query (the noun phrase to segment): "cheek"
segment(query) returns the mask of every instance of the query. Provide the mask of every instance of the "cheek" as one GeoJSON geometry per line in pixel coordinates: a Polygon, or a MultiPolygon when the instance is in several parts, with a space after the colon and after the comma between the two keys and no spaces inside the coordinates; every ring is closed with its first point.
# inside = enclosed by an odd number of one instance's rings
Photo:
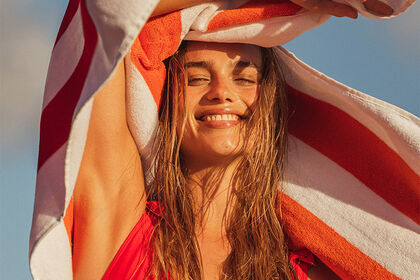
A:
{"type": "Polygon", "coordinates": [[[199,91],[192,89],[191,88],[187,86],[186,91],[184,95],[180,96],[180,104],[181,102],[184,107],[185,105],[185,111],[188,113],[186,114],[193,112],[195,107],[199,104],[201,96],[199,91]]]}
{"type": "Polygon", "coordinates": [[[258,88],[252,88],[242,92],[242,94],[241,101],[245,103],[247,107],[253,107],[257,101],[259,95],[258,90],[258,88]]]}
{"type": "Polygon", "coordinates": [[[185,98],[184,94],[180,94],[180,95],[177,101],[176,101],[178,105],[177,108],[178,112],[177,127],[177,133],[179,133],[183,122],[186,116],[190,115],[193,110],[194,105],[193,104],[193,100],[189,97],[187,97],[192,95],[189,95],[185,98]]]}
{"type": "Polygon", "coordinates": [[[177,134],[178,138],[182,135],[182,142],[184,143],[185,142],[189,143],[194,142],[196,137],[197,137],[197,120],[195,119],[193,107],[194,109],[194,107],[191,102],[191,100],[186,99],[185,102],[185,108],[184,106],[180,106],[178,111],[177,130],[177,134]]]}

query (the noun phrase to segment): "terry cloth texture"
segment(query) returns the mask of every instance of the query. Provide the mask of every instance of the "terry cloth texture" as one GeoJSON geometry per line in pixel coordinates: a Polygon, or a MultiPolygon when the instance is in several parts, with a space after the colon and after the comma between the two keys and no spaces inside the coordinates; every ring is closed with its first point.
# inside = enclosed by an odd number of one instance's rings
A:
{"type": "MultiPolygon", "coordinates": [[[[183,40],[251,43],[265,47],[278,46],[327,21],[329,16],[309,12],[287,1],[229,1],[198,5],[148,20],[158,0],[94,1],[70,0],[52,54],[45,90],[41,126],[37,184],[29,253],[31,271],[34,279],[72,279],[71,237],[73,216],[71,198],[82,158],[89,124],[93,97],[112,76],[118,64],[125,58],[126,67],[128,120],[131,132],[143,157],[147,180],[153,176],[150,164],[153,154],[151,146],[157,122],[157,110],[166,72],[162,60],[173,54],[183,40]]],[[[418,279],[420,272],[420,163],[420,120],[408,112],[339,83],[308,66],[279,46],[291,109],[294,113],[290,123],[288,161],[285,193],[279,193],[286,232],[296,246],[308,248],[343,279],[418,279]]],[[[412,4],[413,0],[389,0],[385,2],[393,8],[395,16],[403,12],[412,4]]],[[[365,16],[372,17],[358,0],[343,0],[365,16]]]]}

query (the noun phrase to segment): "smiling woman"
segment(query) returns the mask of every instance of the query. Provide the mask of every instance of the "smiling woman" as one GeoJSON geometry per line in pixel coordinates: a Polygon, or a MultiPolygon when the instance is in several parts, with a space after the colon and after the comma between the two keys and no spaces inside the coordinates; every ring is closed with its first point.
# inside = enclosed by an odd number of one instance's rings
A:
{"type": "MultiPolygon", "coordinates": [[[[97,128],[90,130],[82,168],[75,190],[75,214],[85,217],[74,225],[74,269],[76,278],[83,279],[88,275],[104,275],[103,279],[155,279],[163,279],[167,274],[176,279],[268,279],[293,279],[292,275],[298,271],[299,279],[306,279],[308,269],[315,260],[308,250],[298,254],[288,252],[281,224],[276,213],[277,189],[282,184],[287,140],[288,106],[276,50],[243,44],[187,42],[167,61],[168,70],[167,85],[159,112],[159,123],[155,146],[157,153],[154,164],[155,176],[147,193],[144,188],[139,155],[133,151],[133,141],[123,144],[121,139],[128,132],[125,124],[118,118],[124,118],[123,93],[118,90],[118,85],[124,82],[123,67],[95,99],[91,124],[97,128]],[[117,166],[107,167],[108,180],[92,184],[92,172],[99,172],[97,162],[110,157],[120,157],[130,168],[118,179],[111,176],[121,174],[117,166]],[[94,150],[107,143],[106,153],[97,154],[94,150]],[[100,132],[110,129],[122,132],[115,134],[104,134],[100,132]],[[107,104],[113,104],[117,111],[110,115],[107,104]],[[91,206],[87,212],[86,202],[91,206]],[[288,255],[296,261],[291,263],[288,255]],[[98,229],[102,233],[98,239],[98,229]],[[141,261],[133,262],[133,258],[141,261]]],[[[309,272],[310,279],[333,279],[337,277],[319,261],[309,272]]]]}
{"type": "Polygon", "coordinates": [[[182,45],[180,49],[168,62],[168,89],[160,110],[160,128],[158,138],[161,142],[158,151],[155,181],[152,185],[151,191],[164,206],[163,221],[160,225],[158,250],[166,262],[157,261],[162,272],[168,259],[171,273],[178,272],[178,278],[186,278],[188,274],[198,278],[201,272],[208,279],[262,279],[267,275],[272,275],[274,279],[290,277],[282,230],[275,212],[277,187],[282,178],[283,163],[286,146],[287,109],[280,69],[274,51],[251,45],[189,42],[182,45]],[[193,214],[173,217],[172,213],[186,212],[193,214]],[[178,254],[186,250],[189,254],[178,254]],[[177,236],[182,236],[182,242],[177,236]]]}
{"type": "Polygon", "coordinates": [[[64,279],[207,279],[291,279],[295,280],[318,279],[381,279],[408,278],[409,270],[400,268],[398,259],[413,263],[417,260],[404,240],[414,239],[413,223],[418,220],[416,198],[415,152],[420,150],[412,140],[417,120],[404,112],[340,84],[302,63],[278,45],[327,20],[325,13],[354,18],[362,4],[356,1],[352,7],[326,0],[303,1],[304,10],[294,3],[273,0],[215,3],[208,3],[177,11],[200,1],[161,1],[147,22],[157,1],[150,0],[148,10],[136,5],[138,1],[120,3],[124,11],[101,3],[74,0],[69,5],[53,57],[67,54],[63,45],[72,47],[72,36],[79,31],[83,38],[84,50],[76,69],[66,69],[65,73],[73,73],[58,93],[47,94],[41,130],[51,138],[42,138],[33,231],[31,238],[31,266],[36,279],[48,279],[56,271],[63,271],[64,279]],[[376,236],[393,244],[379,246],[376,236]],[[65,250],[50,250],[59,243],[65,250]]]}
{"type": "Polygon", "coordinates": [[[263,279],[269,274],[274,279],[291,278],[283,233],[275,209],[278,187],[282,180],[286,147],[287,105],[279,62],[275,50],[244,44],[232,44],[189,42],[183,44],[175,55],[168,59],[167,89],[164,94],[160,110],[160,122],[157,133],[154,181],[146,194],[144,188],[139,155],[135,153],[132,140],[124,144],[128,131],[124,120],[124,97],[119,85],[124,83],[123,66],[95,100],[85,154],[75,190],[75,214],[81,217],[74,225],[74,261],[75,277],[81,279],[94,273],[92,267],[98,267],[98,276],[113,258],[104,279],[132,277],[132,269],[124,269],[131,258],[129,252],[142,252],[145,259],[135,270],[137,279],[154,274],[159,279],[168,274],[177,279],[263,279]],[[107,165],[104,159],[117,157],[129,167],[124,176],[119,176],[121,167],[107,165]],[[158,219],[151,217],[150,203],[144,204],[146,200],[156,200],[162,208],[158,219]],[[100,184],[94,183],[92,174],[102,172],[105,167],[108,179],[100,178],[100,184]],[[113,103],[114,113],[103,109],[113,103]],[[119,134],[103,134],[110,128],[119,134]],[[98,254],[98,246],[102,251],[97,258],[91,258],[92,254],[98,254]],[[96,153],[104,144],[106,153],[96,153]],[[130,240],[138,245],[124,245],[130,240]],[[100,230],[102,238],[98,238],[96,230],[100,230]],[[140,234],[132,233],[141,227],[140,234]],[[124,237],[133,229],[123,244],[124,237]],[[149,240],[145,244],[138,240],[149,240]]]}
{"type": "Polygon", "coordinates": [[[187,83],[184,96],[186,120],[185,131],[178,131],[179,135],[183,135],[181,148],[184,160],[191,166],[198,166],[220,161],[220,155],[229,156],[240,151],[240,142],[244,140],[245,132],[244,125],[250,121],[258,94],[258,89],[260,82],[260,71],[262,60],[259,47],[249,45],[231,44],[201,43],[188,43],[185,55],[186,75],[187,83]],[[195,159],[198,151],[203,154],[199,160],[195,159]]]}

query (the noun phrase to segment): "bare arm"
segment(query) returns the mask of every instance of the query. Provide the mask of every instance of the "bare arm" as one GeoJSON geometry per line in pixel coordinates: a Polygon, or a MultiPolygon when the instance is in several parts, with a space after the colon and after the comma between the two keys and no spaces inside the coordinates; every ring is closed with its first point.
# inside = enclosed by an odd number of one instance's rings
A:
{"type": "MultiPolygon", "coordinates": [[[[357,18],[358,14],[357,10],[345,4],[335,2],[331,0],[290,0],[294,3],[311,11],[319,13],[330,14],[334,16],[341,17],[357,18]]],[[[210,0],[181,0],[177,1],[169,0],[161,0],[155,9],[152,15],[153,16],[161,15],[166,13],[206,2],[213,2],[210,0]]],[[[393,11],[391,7],[379,0],[361,0],[361,1],[367,10],[372,13],[379,16],[388,16],[392,15],[393,11]]]]}
{"type": "Polygon", "coordinates": [[[176,1],[172,0],[161,0],[156,7],[154,11],[151,16],[155,16],[160,15],[174,11],[185,8],[193,6],[198,4],[212,2],[212,0],[178,0],[176,1]]]}
{"type": "Polygon", "coordinates": [[[126,120],[125,97],[125,78],[124,61],[118,67],[114,76],[95,97],[92,112],[85,149],[74,193],[74,234],[73,261],[74,279],[100,279],[106,270],[121,245],[144,211],[146,201],[145,196],[143,172],[141,166],[140,155],[128,128],[126,120]]]}

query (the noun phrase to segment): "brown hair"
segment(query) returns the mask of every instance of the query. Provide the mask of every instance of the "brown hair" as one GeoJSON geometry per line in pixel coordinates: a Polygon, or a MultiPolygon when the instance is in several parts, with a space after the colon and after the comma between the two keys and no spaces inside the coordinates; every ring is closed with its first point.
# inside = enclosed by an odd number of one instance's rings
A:
{"type": "MultiPolygon", "coordinates": [[[[287,123],[288,109],[278,56],[274,48],[260,48],[263,62],[258,99],[249,121],[247,135],[254,135],[253,139],[249,140],[248,151],[241,159],[234,173],[230,200],[233,204],[229,215],[225,217],[226,232],[231,251],[223,265],[221,279],[291,279],[287,254],[287,250],[281,225],[275,213],[277,190],[282,182],[287,143],[287,123]]],[[[181,143],[183,135],[177,135],[177,123],[182,117],[184,126],[187,120],[179,112],[179,98],[185,89],[186,79],[184,74],[183,59],[186,49],[185,42],[174,55],[167,60],[167,87],[164,93],[159,114],[159,127],[157,133],[157,154],[154,164],[155,178],[150,189],[149,197],[159,201],[164,209],[161,219],[156,228],[154,244],[154,270],[158,279],[170,275],[174,279],[203,279],[203,273],[200,251],[195,233],[197,218],[193,212],[194,207],[191,193],[186,186],[186,175],[182,163],[181,143]]]]}

